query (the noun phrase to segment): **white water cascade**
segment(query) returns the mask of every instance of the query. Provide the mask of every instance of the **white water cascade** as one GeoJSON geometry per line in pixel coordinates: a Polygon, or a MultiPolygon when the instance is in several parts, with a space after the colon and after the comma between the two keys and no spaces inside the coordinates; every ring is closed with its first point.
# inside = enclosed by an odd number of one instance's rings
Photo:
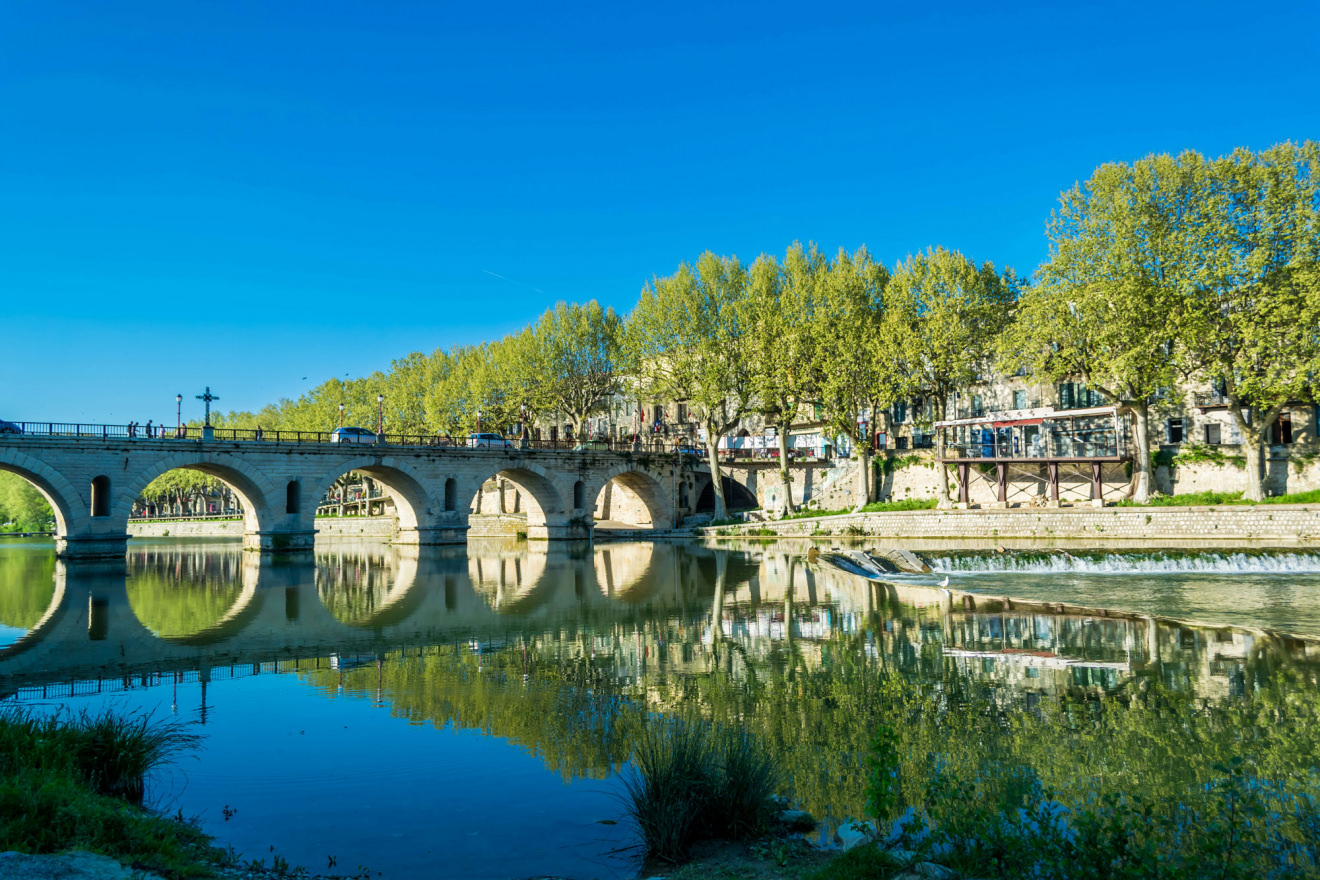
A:
{"type": "Polygon", "coordinates": [[[1251,574],[1320,573],[1320,553],[1146,553],[1073,554],[1059,551],[1052,553],[1032,553],[935,557],[928,560],[934,571],[967,575],[1015,573],[1172,574],[1251,574]]]}

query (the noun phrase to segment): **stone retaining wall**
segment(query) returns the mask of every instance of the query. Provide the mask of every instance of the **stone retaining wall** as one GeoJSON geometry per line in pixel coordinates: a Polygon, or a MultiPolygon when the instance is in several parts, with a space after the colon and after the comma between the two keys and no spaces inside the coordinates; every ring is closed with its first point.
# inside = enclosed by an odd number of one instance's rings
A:
{"type": "MultiPolygon", "coordinates": [[[[199,520],[187,521],[129,522],[128,533],[131,537],[208,537],[242,538],[245,526],[241,520],[199,520]]],[[[315,520],[315,527],[320,538],[355,537],[370,537],[389,538],[393,536],[396,520],[391,517],[320,517],[315,520]]]]}
{"type": "Polygon", "coordinates": [[[526,515],[498,514],[482,515],[472,514],[469,518],[468,538],[499,537],[515,537],[519,534],[526,536],[528,527],[526,515]]]}
{"type": "Polygon", "coordinates": [[[702,529],[704,535],[737,535],[769,529],[779,536],[857,536],[906,538],[1005,538],[1123,540],[1135,548],[1145,543],[1164,540],[1263,541],[1284,544],[1302,544],[1320,540],[1320,506],[1264,505],[1252,507],[1106,508],[915,511],[858,514],[702,529]]]}

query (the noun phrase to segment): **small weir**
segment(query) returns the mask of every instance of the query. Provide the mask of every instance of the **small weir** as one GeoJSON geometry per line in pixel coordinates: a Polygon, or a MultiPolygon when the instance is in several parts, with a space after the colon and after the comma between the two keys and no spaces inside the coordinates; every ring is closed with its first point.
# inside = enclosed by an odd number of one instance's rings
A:
{"type": "Polygon", "coordinates": [[[1320,573],[1320,553],[1224,552],[1195,552],[1103,553],[1058,550],[1053,552],[1018,552],[936,555],[927,557],[931,568],[938,572],[963,574],[1046,573],[1130,574],[1255,574],[1320,573]]]}

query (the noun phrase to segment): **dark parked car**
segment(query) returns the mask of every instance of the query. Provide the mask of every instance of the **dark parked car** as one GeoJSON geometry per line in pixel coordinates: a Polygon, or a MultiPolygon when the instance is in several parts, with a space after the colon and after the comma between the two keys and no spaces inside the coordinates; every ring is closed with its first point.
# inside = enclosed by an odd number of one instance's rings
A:
{"type": "Polygon", "coordinates": [[[20,434],[24,433],[21,426],[15,423],[0,419],[0,434],[20,434]]]}

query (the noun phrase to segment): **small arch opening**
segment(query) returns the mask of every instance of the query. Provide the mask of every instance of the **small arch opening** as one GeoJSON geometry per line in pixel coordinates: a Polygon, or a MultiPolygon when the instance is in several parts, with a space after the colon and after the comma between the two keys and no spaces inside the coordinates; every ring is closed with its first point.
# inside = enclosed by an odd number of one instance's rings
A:
{"type": "Polygon", "coordinates": [[[573,489],[573,507],[576,511],[585,508],[585,487],[583,481],[580,480],[575,482],[573,489]]]}
{"type": "Polygon", "coordinates": [[[111,486],[109,476],[102,475],[94,478],[91,482],[91,497],[90,512],[92,517],[105,517],[110,515],[110,492],[111,486]]]}
{"type": "Polygon", "coordinates": [[[455,479],[451,477],[446,480],[444,486],[444,510],[447,512],[452,512],[457,510],[457,483],[455,479]]]}
{"type": "Polygon", "coordinates": [[[287,485],[286,490],[286,514],[297,514],[301,512],[301,494],[299,481],[295,480],[290,480],[287,485]]]}
{"type": "Polygon", "coordinates": [[[670,503],[664,500],[658,484],[653,478],[638,472],[625,472],[604,483],[595,500],[594,517],[598,524],[603,523],[609,528],[627,527],[646,528],[657,528],[670,521],[669,517],[675,514],[670,503]]]}

